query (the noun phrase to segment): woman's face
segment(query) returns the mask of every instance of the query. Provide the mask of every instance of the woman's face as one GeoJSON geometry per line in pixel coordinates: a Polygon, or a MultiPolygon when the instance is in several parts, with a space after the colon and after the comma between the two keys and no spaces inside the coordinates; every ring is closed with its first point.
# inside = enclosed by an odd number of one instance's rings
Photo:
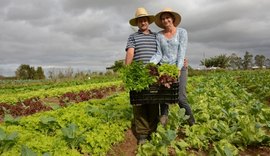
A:
{"type": "Polygon", "coordinates": [[[137,24],[139,28],[139,29],[143,31],[148,29],[149,26],[148,17],[141,17],[137,19],[137,24]]]}
{"type": "Polygon", "coordinates": [[[172,15],[169,13],[162,13],[162,15],[160,17],[162,23],[165,28],[168,27],[174,26],[173,22],[174,23],[173,15],[172,15]]]}

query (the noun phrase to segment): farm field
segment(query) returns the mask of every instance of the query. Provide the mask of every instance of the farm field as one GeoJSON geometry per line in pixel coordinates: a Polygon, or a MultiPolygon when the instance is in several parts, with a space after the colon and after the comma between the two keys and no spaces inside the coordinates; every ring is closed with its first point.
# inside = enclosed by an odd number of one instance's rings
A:
{"type": "Polygon", "coordinates": [[[152,140],[141,146],[137,146],[130,132],[132,113],[132,108],[129,102],[128,91],[124,89],[122,83],[119,78],[104,78],[100,81],[96,80],[76,81],[62,83],[40,82],[7,83],[1,82],[0,101],[0,155],[10,156],[19,155],[131,155],[147,156],[152,155],[257,155],[269,155],[270,149],[270,70],[259,70],[257,71],[232,71],[212,72],[202,75],[189,77],[187,89],[189,102],[192,108],[196,121],[196,125],[189,127],[186,121],[188,117],[184,115],[184,110],[175,105],[170,106],[169,122],[166,127],[158,126],[157,132],[152,135],[152,140]]]}

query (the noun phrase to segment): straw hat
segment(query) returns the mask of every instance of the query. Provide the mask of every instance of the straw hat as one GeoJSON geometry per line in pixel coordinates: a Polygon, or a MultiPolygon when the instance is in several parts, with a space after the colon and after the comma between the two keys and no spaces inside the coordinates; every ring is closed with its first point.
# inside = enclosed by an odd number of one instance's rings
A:
{"type": "Polygon", "coordinates": [[[144,17],[148,17],[149,19],[149,24],[153,23],[155,20],[155,16],[153,15],[148,15],[148,14],[145,8],[139,8],[136,10],[135,17],[136,18],[133,18],[129,21],[130,25],[135,26],[137,26],[137,20],[136,22],[137,18],[144,17]]]}
{"type": "Polygon", "coordinates": [[[172,9],[170,8],[165,8],[164,10],[155,15],[156,21],[155,19],[155,24],[159,27],[164,29],[164,27],[161,21],[160,17],[162,14],[163,13],[167,13],[165,12],[170,13],[175,17],[174,23],[173,23],[176,28],[180,23],[181,22],[181,18],[180,14],[179,14],[176,12],[172,11],[172,9]]]}

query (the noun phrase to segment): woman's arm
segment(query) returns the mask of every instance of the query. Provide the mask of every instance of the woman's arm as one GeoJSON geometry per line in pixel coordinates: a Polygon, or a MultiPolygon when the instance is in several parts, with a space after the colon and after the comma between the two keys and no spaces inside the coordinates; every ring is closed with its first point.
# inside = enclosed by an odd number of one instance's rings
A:
{"type": "Polygon", "coordinates": [[[183,67],[185,55],[186,53],[188,41],[188,37],[187,32],[185,29],[181,28],[179,30],[179,43],[177,57],[178,61],[177,59],[177,66],[179,69],[180,71],[182,67],[183,67]]]}

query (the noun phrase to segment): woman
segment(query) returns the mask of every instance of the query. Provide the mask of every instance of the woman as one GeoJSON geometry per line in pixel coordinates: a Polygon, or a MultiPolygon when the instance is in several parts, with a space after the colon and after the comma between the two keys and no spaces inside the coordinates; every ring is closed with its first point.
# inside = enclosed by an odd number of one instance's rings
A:
{"type": "MultiPolygon", "coordinates": [[[[164,63],[173,64],[177,65],[179,72],[178,77],[179,75],[179,104],[178,102],[180,108],[184,108],[186,110],[185,114],[190,116],[188,120],[189,125],[193,125],[195,122],[191,109],[187,101],[186,92],[187,70],[187,68],[183,66],[188,40],[187,32],[185,29],[176,27],[181,23],[181,18],[180,14],[176,13],[169,8],[167,8],[155,15],[155,22],[157,26],[164,29],[157,34],[157,53],[151,58],[150,62],[157,64],[160,63],[160,64],[164,63]]],[[[161,104],[161,116],[160,120],[161,124],[166,125],[168,118],[168,104],[161,104]]]]}

